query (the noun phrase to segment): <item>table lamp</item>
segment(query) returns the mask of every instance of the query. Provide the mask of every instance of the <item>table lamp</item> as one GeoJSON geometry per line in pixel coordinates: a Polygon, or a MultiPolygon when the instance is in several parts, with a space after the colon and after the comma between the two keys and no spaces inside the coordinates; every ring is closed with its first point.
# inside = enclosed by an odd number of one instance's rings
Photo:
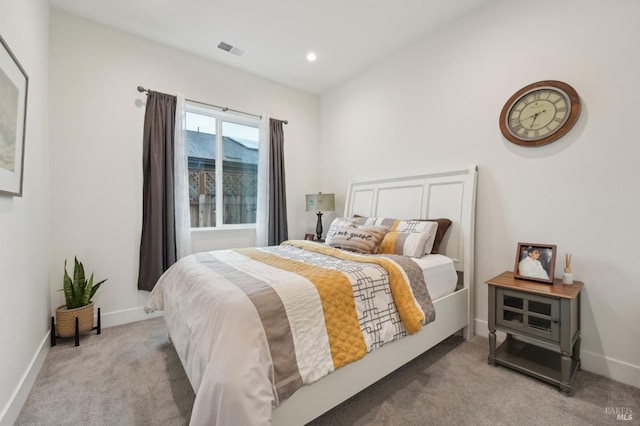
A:
{"type": "Polygon", "coordinates": [[[323,230],[322,225],[322,212],[332,211],[335,210],[335,194],[325,194],[320,193],[316,194],[306,194],[306,212],[317,212],[316,239],[318,240],[322,240],[322,234],[323,230]]]}

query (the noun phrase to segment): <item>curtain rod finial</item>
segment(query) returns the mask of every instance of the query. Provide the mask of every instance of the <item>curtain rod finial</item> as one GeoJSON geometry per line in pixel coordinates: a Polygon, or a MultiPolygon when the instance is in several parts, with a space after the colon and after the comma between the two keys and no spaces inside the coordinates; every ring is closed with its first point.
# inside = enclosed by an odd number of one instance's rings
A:
{"type": "Polygon", "coordinates": [[[142,86],[138,86],[137,88],[138,92],[142,93],[146,92],[146,89],[142,86]]]}

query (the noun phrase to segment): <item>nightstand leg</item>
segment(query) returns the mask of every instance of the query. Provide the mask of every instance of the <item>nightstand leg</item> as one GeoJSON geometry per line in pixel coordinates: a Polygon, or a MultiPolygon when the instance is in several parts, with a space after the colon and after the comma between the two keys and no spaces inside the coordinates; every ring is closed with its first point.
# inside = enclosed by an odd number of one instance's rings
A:
{"type": "Polygon", "coordinates": [[[576,362],[577,362],[578,368],[580,368],[580,354],[581,340],[581,336],[579,332],[578,333],[575,344],[574,343],[573,353],[573,357],[576,362]]]}
{"type": "Polygon", "coordinates": [[[489,365],[495,366],[496,364],[495,356],[496,352],[496,319],[495,314],[496,310],[496,291],[495,286],[491,285],[488,288],[488,300],[489,308],[488,310],[489,314],[488,318],[489,340],[489,345],[490,353],[489,351],[488,361],[489,365]]]}
{"type": "Polygon", "coordinates": [[[489,365],[493,365],[494,366],[496,365],[495,361],[496,341],[496,333],[495,328],[494,330],[490,330],[489,337],[489,346],[490,352],[488,357],[488,361],[489,365]]]}
{"type": "Polygon", "coordinates": [[[572,358],[566,353],[561,353],[561,380],[560,387],[561,391],[567,394],[571,394],[571,384],[570,382],[571,376],[572,358]]]}

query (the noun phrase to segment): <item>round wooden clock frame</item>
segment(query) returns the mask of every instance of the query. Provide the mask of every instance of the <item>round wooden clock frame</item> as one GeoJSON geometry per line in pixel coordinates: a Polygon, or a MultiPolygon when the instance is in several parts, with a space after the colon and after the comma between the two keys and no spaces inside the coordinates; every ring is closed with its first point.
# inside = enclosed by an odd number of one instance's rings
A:
{"type": "MultiPolygon", "coordinates": [[[[504,137],[512,143],[522,146],[530,147],[546,145],[557,140],[566,134],[574,125],[577,121],[581,110],[580,99],[576,91],[569,85],[563,82],[552,80],[546,80],[530,84],[519,90],[511,96],[502,109],[500,116],[499,123],[500,129],[504,137]],[[526,137],[519,136],[516,132],[510,131],[510,125],[509,121],[512,109],[528,96],[537,92],[553,92],[565,99],[568,106],[568,116],[561,125],[553,129],[549,132],[539,137],[526,137]]],[[[554,118],[558,117],[555,113],[554,118]]]]}

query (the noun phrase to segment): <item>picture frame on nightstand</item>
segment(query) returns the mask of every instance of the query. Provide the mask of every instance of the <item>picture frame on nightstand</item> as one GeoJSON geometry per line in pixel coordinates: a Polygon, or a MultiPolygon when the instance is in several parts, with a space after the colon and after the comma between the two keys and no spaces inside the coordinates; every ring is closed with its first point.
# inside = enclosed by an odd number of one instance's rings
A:
{"type": "Polygon", "coordinates": [[[553,284],[556,255],[556,245],[533,243],[527,243],[519,242],[517,248],[514,270],[514,277],[518,279],[525,279],[544,283],[553,284]]]}

